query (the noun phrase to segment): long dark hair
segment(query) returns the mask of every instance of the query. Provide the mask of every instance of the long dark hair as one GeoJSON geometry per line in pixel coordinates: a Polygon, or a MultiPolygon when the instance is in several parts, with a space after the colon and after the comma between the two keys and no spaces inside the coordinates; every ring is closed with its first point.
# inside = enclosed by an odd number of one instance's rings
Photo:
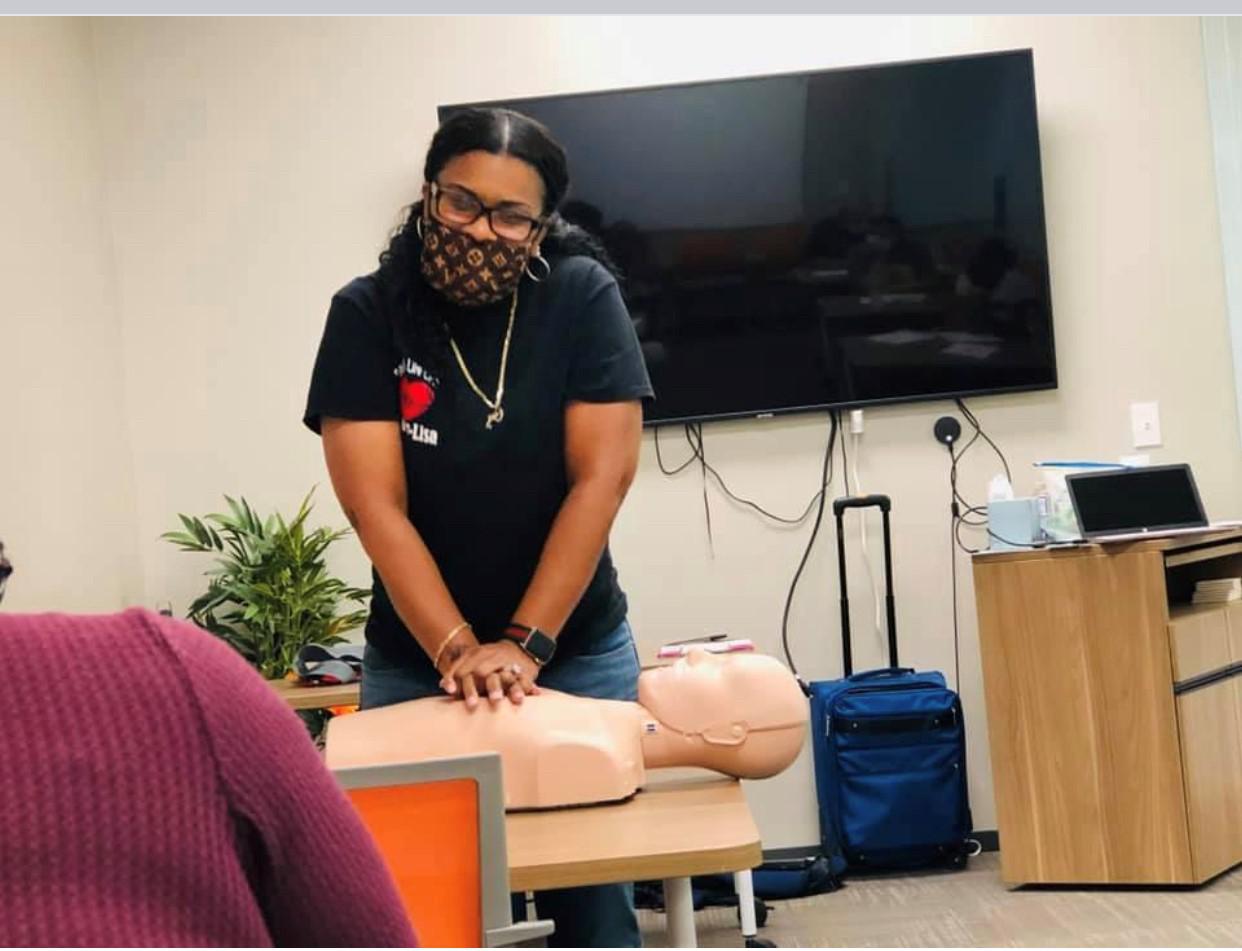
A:
{"type": "MultiPolygon", "coordinates": [[[[440,125],[428,148],[424,165],[424,181],[433,182],[450,159],[474,151],[513,156],[529,164],[540,175],[544,188],[543,214],[548,217],[548,230],[541,244],[541,252],[551,260],[580,254],[594,259],[616,276],[618,271],[601,242],[588,232],[562,218],[558,211],[568,192],[570,183],[565,151],[545,126],[532,118],[510,110],[489,108],[467,108],[454,113],[440,125]]],[[[441,363],[447,348],[441,300],[423,283],[420,272],[422,242],[417,229],[423,210],[421,200],[408,207],[403,223],[394,231],[386,248],[379,256],[378,278],[392,310],[398,342],[430,344],[432,361],[441,363]]]]}
{"type": "Polygon", "coordinates": [[[2,601],[4,596],[7,581],[9,577],[13,572],[12,564],[5,558],[3,541],[0,541],[0,601],[2,601]]]}

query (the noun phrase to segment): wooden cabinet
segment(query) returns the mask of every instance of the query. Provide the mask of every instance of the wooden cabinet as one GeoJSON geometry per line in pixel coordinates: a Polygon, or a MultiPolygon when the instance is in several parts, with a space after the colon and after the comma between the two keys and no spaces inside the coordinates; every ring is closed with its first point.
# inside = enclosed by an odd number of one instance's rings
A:
{"type": "Polygon", "coordinates": [[[1174,681],[1187,681],[1229,666],[1230,662],[1230,643],[1226,610],[1221,605],[1173,607],[1170,612],[1170,640],[1174,681]]]}
{"type": "Polygon", "coordinates": [[[1009,883],[1188,884],[1201,882],[1242,861],[1242,604],[1190,606],[1194,583],[1199,579],[1242,576],[1242,533],[1234,532],[1109,545],[978,555],[973,565],[1003,878],[1009,883]]]}
{"type": "Polygon", "coordinates": [[[1239,728],[1239,712],[1242,701],[1239,678],[1228,678],[1177,696],[1178,719],[1187,802],[1190,847],[1195,881],[1202,881],[1242,861],[1242,767],[1242,732],[1239,728]]]}

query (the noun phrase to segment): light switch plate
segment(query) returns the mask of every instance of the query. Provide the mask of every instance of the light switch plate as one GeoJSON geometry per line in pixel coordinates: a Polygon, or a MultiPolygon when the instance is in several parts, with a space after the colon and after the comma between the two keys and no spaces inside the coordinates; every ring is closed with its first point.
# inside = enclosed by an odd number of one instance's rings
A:
{"type": "Polygon", "coordinates": [[[1162,445],[1158,403],[1153,402],[1136,402],[1131,404],[1130,408],[1133,439],[1133,445],[1134,449],[1157,447],[1162,445]]]}

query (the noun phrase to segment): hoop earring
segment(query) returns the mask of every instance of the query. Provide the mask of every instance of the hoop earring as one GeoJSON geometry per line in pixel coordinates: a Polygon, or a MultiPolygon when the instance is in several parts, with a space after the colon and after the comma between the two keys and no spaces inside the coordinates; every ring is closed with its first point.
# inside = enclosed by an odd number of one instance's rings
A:
{"type": "Polygon", "coordinates": [[[424,237],[423,219],[421,215],[416,220],[416,233],[421,241],[424,237]]]}
{"type": "Polygon", "coordinates": [[[535,283],[539,283],[545,280],[550,276],[552,269],[550,263],[539,253],[537,253],[529,260],[525,270],[526,275],[535,283]],[[541,276],[537,276],[532,270],[530,265],[536,263],[543,264],[544,272],[541,276]]]}

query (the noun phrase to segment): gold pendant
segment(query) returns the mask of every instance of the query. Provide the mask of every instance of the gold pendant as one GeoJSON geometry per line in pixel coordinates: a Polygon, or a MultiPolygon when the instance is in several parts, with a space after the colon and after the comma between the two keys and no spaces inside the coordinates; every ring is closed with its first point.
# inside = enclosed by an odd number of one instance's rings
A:
{"type": "Polygon", "coordinates": [[[485,428],[491,430],[497,424],[503,421],[504,415],[503,407],[497,406],[492,412],[487,415],[485,428]]]}

